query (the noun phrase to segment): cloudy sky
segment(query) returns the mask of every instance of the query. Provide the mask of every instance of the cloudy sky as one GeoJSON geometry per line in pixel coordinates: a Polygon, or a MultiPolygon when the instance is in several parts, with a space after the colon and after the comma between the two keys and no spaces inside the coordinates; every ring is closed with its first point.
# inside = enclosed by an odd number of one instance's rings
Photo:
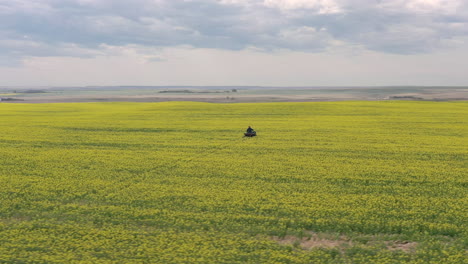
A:
{"type": "Polygon", "coordinates": [[[254,85],[277,86],[395,85],[468,85],[468,0],[0,0],[0,86],[163,85],[254,85]]]}

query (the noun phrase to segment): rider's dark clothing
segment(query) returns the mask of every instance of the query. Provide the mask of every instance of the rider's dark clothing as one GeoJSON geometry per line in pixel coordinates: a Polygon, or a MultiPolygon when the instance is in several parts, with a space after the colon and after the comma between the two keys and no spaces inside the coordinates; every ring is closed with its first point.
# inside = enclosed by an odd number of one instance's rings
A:
{"type": "Polygon", "coordinates": [[[252,133],[254,130],[250,127],[249,127],[246,132],[248,133],[252,133]]]}

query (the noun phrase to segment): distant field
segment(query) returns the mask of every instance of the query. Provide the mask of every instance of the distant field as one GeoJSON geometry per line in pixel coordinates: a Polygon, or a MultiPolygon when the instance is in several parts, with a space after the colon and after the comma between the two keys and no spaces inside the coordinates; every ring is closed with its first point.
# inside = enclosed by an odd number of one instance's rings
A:
{"type": "Polygon", "coordinates": [[[49,103],[72,102],[152,102],[175,101],[190,101],[223,103],[268,102],[302,102],[360,100],[410,100],[443,101],[468,100],[468,87],[429,87],[405,86],[383,87],[257,87],[253,86],[249,87],[242,86],[236,87],[231,86],[207,87],[188,86],[174,87],[150,86],[114,86],[110,87],[32,87],[15,88],[0,87],[0,92],[13,92],[12,96],[0,96],[10,98],[7,102],[24,103],[49,103]]]}
{"type": "Polygon", "coordinates": [[[0,104],[0,263],[458,263],[465,262],[468,246],[467,212],[468,204],[468,102],[349,101],[343,102],[228,104],[216,104],[189,102],[133,103],[0,104]],[[243,132],[249,124],[257,130],[258,137],[242,138],[243,132]]]}

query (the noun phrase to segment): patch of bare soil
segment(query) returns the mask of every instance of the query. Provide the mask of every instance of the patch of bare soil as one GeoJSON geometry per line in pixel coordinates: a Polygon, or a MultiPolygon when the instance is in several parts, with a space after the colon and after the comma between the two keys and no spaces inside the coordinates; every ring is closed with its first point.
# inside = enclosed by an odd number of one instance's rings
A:
{"type": "Polygon", "coordinates": [[[331,239],[322,237],[315,233],[310,233],[310,235],[306,237],[301,238],[294,236],[289,235],[281,238],[276,236],[272,237],[273,240],[282,245],[286,245],[290,246],[299,247],[305,250],[310,250],[316,248],[341,248],[350,246],[352,244],[346,237],[342,236],[336,239],[331,239]]]}
{"type": "Polygon", "coordinates": [[[414,251],[418,243],[414,242],[404,241],[385,241],[385,244],[388,250],[395,251],[396,251],[400,250],[408,253],[414,251]]]}
{"type": "Polygon", "coordinates": [[[270,238],[279,244],[307,250],[311,250],[317,248],[332,248],[339,249],[342,253],[345,248],[354,247],[374,247],[382,244],[382,249],[393,251],[402,251],[408,253],[414,252],[418,244],[417,242],[394,240],[381,240],[375,237],[369,241],[365,242],[357,242],[360,240],[354,240],[342,235],[340,236],[333,236],[311,232],[308,232],[306,236],[301,238],[296,236],[288,235],[283,237],[274,236],[270,238]]]}
{"type": "Polygon", "coordinates": [[[10,224],[17,223],[26,222],[31,221],[31,217],[27,216],[21,216],[17,215],[19,216],[13,216],[9,218],[0,219],[0,223],[1,222],[8,225],[10,224]]]}

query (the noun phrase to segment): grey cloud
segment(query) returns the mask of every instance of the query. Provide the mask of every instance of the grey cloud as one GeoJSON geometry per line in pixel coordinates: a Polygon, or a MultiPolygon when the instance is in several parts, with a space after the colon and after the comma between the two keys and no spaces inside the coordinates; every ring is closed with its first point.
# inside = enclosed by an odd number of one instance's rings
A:
{"type": "Polygon", "coordinates": [[[190,1],[138,0],[98,0],[94,1],[74,0],[44,0],[39,2],[24,0],[0,0],[0,57],[11,59],[32,56],[71,56],[86,57],[101,54],[103,45],[117,46],[136,45],[152,47],[164,47],[185,45],[197,48],[211,48],[236,50],[252,47],[266,51],[282,49],[317,52],[326,49],[338,41],[381,52],[403,54],[428,52],[439,48],[452,39],[468,36],[468,5],[461,1],[456,12],[452,13],[423,10],[419,12],[411,9],[390,5],[391,1],[360,0],[356,1],[336,0],[343,12],[320,13],[320,6],[285,9],[263,4],[261,0],[236,1],[194,0],[190,1]]]}

